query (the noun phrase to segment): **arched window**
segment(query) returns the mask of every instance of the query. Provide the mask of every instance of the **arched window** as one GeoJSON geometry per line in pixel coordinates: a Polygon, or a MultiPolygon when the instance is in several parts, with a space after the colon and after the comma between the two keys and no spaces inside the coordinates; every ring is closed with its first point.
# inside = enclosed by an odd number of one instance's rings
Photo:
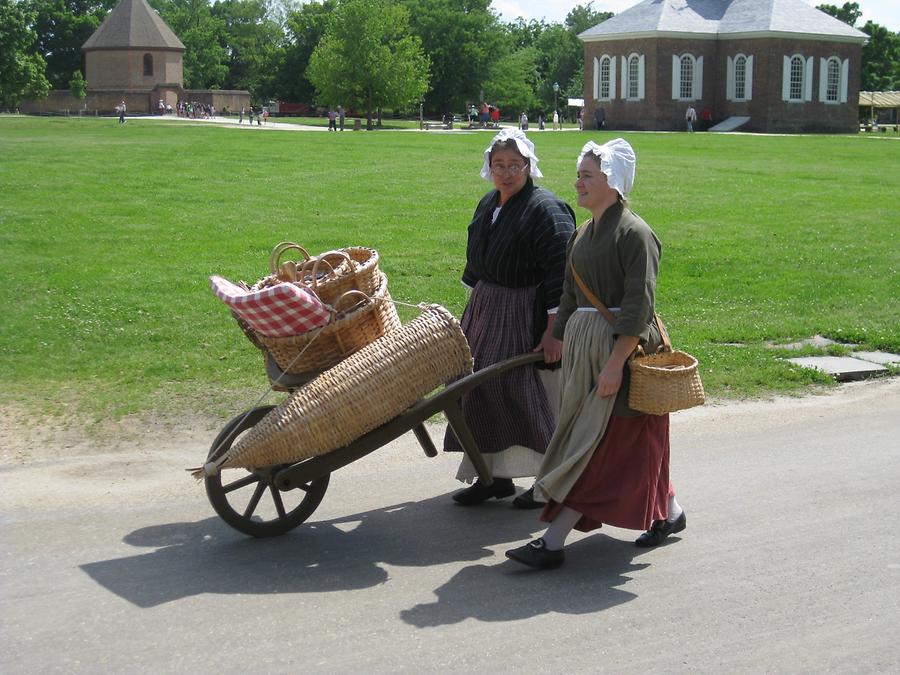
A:
{"type": "Polygon", "coordinates": [[[826,70],[826,93],[825,100],[828,102],[838,102],[839,98],[839,94],[841,65],[840,60],[835,57],[828,58],[826,70]]]}
{"type": "Polygon", "coordinates": [[[743,55],[739,55],[735,58],[734,65],[734,98],[737,100],[746,100],[746,85],[747,63],[747,58],[743,55]]]}
{"type": "Polygon", "coordinates": [[[680,80],[679,97],[682,99],[692,99],[696,98],[693,91],[694,69],[694,58],[690,55],[683,55],[680,61],[680,80]]]}
{"type": "Polygon", "coordinates": [[[639,55],[631,55],[628,60],[628,79],[627,98],[631,99],[635,99],[639,98],[639,55]]]}
{"type": "Polygon", "coordinates": [[[599,92],[598,99],[610,99],[611,71],[611,60],[609,56],[603,56],[600,61],[599,92]]]}
{"type": "Polygon", "coordinates": [[[800,101],[804,100],[804,60],[799,56],[793,56],[790,61],[789,101],[800,101]]]}
{"type": "Polygon", "coordinates": [[[153,66],[153,56],[149,53],[145,53],[143,57],[143,76],[153,76],[154,67],[153,66]]]}

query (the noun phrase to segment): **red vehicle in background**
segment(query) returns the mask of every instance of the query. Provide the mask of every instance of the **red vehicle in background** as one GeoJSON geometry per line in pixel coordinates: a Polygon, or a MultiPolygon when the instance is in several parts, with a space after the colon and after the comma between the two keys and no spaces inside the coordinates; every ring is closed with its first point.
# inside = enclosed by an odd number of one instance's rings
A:
{"type": "Polygon", "coordinates": [[[300,116],[306,116],[310,115],[312,108],[308,105],[304,103],[298,103],[282,101],[269,101],[268,106],[269,113],[278,116],[287,116],[291,117],[300,116]]]}

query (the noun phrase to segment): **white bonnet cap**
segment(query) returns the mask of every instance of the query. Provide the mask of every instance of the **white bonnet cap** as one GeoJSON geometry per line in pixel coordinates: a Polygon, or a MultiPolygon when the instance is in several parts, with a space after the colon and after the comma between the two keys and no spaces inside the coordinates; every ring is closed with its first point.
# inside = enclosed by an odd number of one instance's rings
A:
{"type": "Polygon", "coordinates": [[[543,175],[537,166],[539,160],[534,151],[534,144],[526,136],[522,130],[514,129],[503,129],[493,138],[489,146],[484,152],[484,163],[481,172],[481,177],[487,180],[491,180],[490,171],[490,153],[493,147],[498,143],[509,140],[514,140],[520,154],[524,157],[529,160],[530,170],[530,174],[532,178],[541,178],[543,175]]]}
{"type": "Polygon", "coordinates": [[[622,197],[626,197],[633,187],[635,175],[636,159],[632,146],[622,138],[616,138],[602,145],[589,141],[582,149],[576,165],[576,170],[580,165],[586,154],[591,153],[600,158],[600,169],[607,177],[608,185],[619,193],[622,197]]]}

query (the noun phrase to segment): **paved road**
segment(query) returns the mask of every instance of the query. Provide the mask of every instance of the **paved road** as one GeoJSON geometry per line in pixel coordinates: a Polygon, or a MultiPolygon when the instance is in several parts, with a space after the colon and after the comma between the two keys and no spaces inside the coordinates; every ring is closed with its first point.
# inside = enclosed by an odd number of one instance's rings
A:
{"type": "Polygon", "coordinates": [[[59,461],[1,466],[0,517],[0,673],[190,672],[205,673],[280,672],[898,672],[900,660],[900,540],[896,533],[900,455],[900,379],[845,387],[837,394],[785,402],[743,404],[684,412],[673,417],[673,474],[688,515],[688,530],[659,549],[645,552],[630,545],[636,533],[612,528],[572,538],[566,566],[555,572],[533,572],[506,561],[501,552],[541,531],[532,512],[517,512],[505,501],[467,510],[450,504],[454,457],[423,458],[410,436],[336,473],[324,502],[307,524],[276,540],[251,540],[233,531],[211,513],[202,490],[182,470],[206,454],[203,446],[180,447],[178,439],[162,438],[154,451],[83,455],[59,461]]]}

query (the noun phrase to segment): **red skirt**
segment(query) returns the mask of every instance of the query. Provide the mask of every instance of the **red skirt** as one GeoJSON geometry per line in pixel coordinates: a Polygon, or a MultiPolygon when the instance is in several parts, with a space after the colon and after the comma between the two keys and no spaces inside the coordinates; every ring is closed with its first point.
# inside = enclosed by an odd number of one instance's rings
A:
{"type": "Polygon", "coordinates": [[[611,416],[605,433],[588,464],[562,504],[552,501],[544,508],[540,520],[551,523],[564,505],[584,515],[574,527],[584,533],[599,528],[604,523],[617,527],[638,530],[648,530],[653,521],[667,518],[668,497],[675,494],[669,479],[669,415],[643,415],[632,417],[611,416]]]}

